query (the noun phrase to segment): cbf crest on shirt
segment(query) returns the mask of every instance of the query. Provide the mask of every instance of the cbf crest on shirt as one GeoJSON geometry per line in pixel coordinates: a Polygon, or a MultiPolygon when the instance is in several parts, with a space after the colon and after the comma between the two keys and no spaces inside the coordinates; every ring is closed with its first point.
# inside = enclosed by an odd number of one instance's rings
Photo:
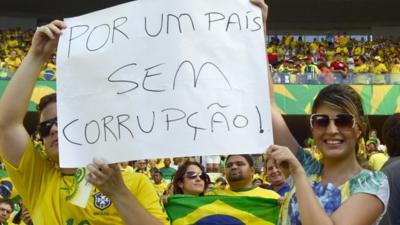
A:
{"type": "Polygon", "coordinates": [[[95,195],[94,193],[94,205],[97,209],[104,210],[108,208],[111,204],[111,200],[105,195],[99,192],[98,191],[95,195]]]}

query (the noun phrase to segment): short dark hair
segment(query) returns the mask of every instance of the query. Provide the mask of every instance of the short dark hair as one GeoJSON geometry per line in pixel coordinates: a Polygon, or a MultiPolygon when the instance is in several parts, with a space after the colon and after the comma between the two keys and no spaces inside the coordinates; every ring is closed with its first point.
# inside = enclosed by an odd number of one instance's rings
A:
{"type": "MultiPolygon", "coordinates": [[[[173,193],[176,194],[183,194],[183,192],[182,188],[179,187],[178,183],[183,181],[183,179],[189,166],[192,165],[199,167],[203,174],[206,174],[203,166],[197,162],[193,161],[187,161],[181,165],[176,172],[173,178],[173,193]]],[[[208,178],[207,177],[204,181],[205,183],[203,192],[205,192],[210,182],[210,179],[208,178]]],[[[200,194],[203,195],[204,195],[204,193],[200,194]]]]}
{"type": "Polygon", "coordinates": [[[215,180],[215,183],[227,184],[227,181],[224,179],[226,178],[220,177],[219,178],[215,180]]]}
{"type": "Polygon", "coordinates": [[[156,168],[156,170],[150,171],[154,174],[160,174],[162,178],[163,176],[161,172],[161,171],[156,168]]]}
{"type": "Polygon", "coordinates": [[[400,113],[396,113],[391,116],[387,118],[383,125],[382,130],[382,135],[383,141],[387,148],[387,152],[390,157],[400,156],[400,113]]]}
{"type": "Polygon", "coordinates": [[[56,93],[51,93],[53,94],[50,94],[43,96],[40,100],[39,104],[36,106],[37,110],[39,113],[40,114],[43,109],[51,103],[55,103],[57,102],[57,98],[56,93]]]}
{"type": "Polygon", "coordinates": [[[239,154],[235,155],[228,155],[227,160],[226,158],[226,162],[228,162],[229,158],[235,156],[240,156],[244,158],[245,158],[245,159],[248,163],[250,167],[254,167],[254,162],[252,158],[249,154],[239,154]]]}
{"type": "Polygon", "coordinates": [[[159,169],[155,167],[151,168],[150,171],[151,173],[155,173],[160,172],[161,173],[159,169]]]}
{"type": "Polygon", "coordinates": [[[10,205],[12,213],[14,210],[14,206],[13,202],[9,199],[0,199],[0,204],[6,204],[10,205]]]}

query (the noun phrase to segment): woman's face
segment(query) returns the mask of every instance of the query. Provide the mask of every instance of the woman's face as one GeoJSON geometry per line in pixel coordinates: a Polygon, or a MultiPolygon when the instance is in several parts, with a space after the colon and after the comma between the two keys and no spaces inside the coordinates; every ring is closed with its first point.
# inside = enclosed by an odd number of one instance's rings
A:
{"type": "Polygon", "coordinates": [[[352,155],[355,157],[355,146],[362,132],[359,128],[354,118],[344,111],[338,110],[323,104],[317,109],[316,114],[322,115],[319,117],[322,126],[318,126],[318,121],[314,120],[312,130],[312,134],[318,149],[322,151],[325,159],[338,159],[345,158],[352,155]],[[326,116],[322,116],[327,115],[330,119],[327,124],[326,116]],[[334,119],[338,119],[335,122],[334,119]]]}
{"type": "Polygon", "coordinates": [[[205,179],[205,174],[203,174],[201,170],[198,166],[194,165],[190,165],[187,169],[182,181],[178,184],[182,189],[184,194],[195,195],[199,195],[203,193],[204,193],[205,187],[205,182],[204,177],[205,179]]]}
{"type": "Polygon", "coordinates": [[[267,173],[267,178],[268,180],[273,186],[280,185],[285,182],[285,178],[283,174],[280,169],[274,163],[272,159],[268,159],[265,166],[265,170],[267,173]]]}

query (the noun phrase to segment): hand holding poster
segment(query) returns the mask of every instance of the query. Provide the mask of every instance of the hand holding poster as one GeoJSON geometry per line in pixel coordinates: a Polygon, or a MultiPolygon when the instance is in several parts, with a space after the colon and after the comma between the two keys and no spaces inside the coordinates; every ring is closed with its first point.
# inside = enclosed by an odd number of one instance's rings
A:
{"type": "Polygon", "coordinates": [[[207,155],[263,152],[268,144],[272,143],[271,119],[266,75],[267,71],[261,13],[258,7],[245,0],[167,0],[138,0],[78,17],[66,19],[67,27],[60,39],[57,56],[58,74],[57,78],[60,161],[61,167],[81,167],[87,165],[96,156],[106,158],[110,163],[138,159],[194,155],[207,155]]]}

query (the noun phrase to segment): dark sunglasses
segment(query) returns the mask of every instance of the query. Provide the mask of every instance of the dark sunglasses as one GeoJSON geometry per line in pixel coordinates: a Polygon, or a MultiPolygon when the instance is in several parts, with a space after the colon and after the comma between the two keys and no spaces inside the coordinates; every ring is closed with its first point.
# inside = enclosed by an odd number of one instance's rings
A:
{"type": "Polygon", "coordinates": [[[41,138],[47,137],[50,133],[50,131],[53,125],[58,125],[57,121],[57,117],[56,117],[49,120],[41,122],[37,127],[37,129],[41,138]]]}
{"type": "Polygon", "coordinates": [[[200,172],[188,171],[190,172],[186,172],[185,177],[192,180],[193,179],[197,178],[198,177],[203,180],[207,179],[206,178],[206,177],[205,173],[200,172]]]}
{"type": "Polygon", "coordinates": [[[329,126],[330,122],[330,120],[333,120],[335,125],[338,129],[350,129],[354,128],[355,124],[355,120],[353,115],[345,113],[341,114],[337,114],[335,118],[330,118],[328,115],[324,114],[312,114],[310,120],[310,124],[311,128],[320,129],[325,129],[329,126]]]}

